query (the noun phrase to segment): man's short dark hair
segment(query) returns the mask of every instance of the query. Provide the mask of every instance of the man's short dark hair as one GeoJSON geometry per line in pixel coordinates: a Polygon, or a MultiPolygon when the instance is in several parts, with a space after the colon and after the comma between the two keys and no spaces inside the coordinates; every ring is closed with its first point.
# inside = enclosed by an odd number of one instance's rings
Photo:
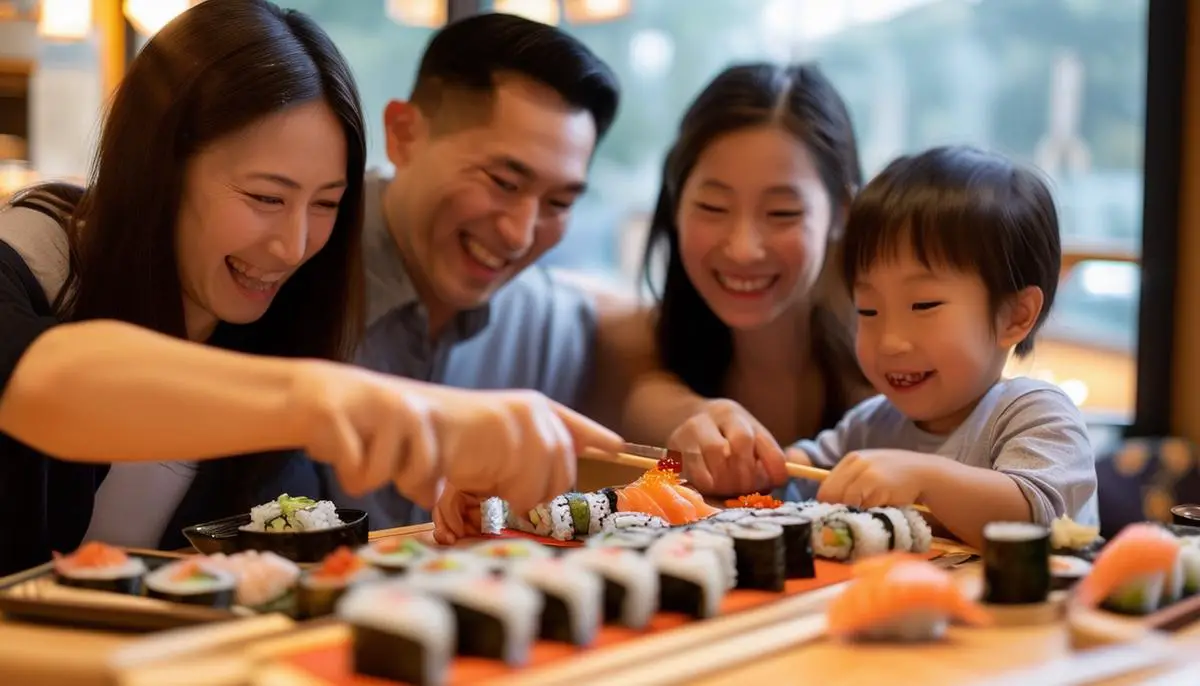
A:
{"type": "Polygon", "coordinates": [[[612,69],[581,42],[558,28],[513,15],[494,13],[484,13],[459,20],[443,28],[432,38],[423,55],[411,97],[412,102],[433,119],[446,93],[454,91],[490,95],[495,91],[495,76],[499,73],[517,74],[541,83],[556,91],[569,105],[587,111],[593,119],[599,141],[604,136],[615,118],[619,100],[619,84],[612,69]]]}
{"type": "Polygon", "coordinates": [[[888,261],[907,247],[925,267],[945,267],[980,276],[988,290],[993,314],[1011,296],[1032,285],[1041,289],[1044,298],[1042,310],[1028,336],[1015,347],[1018,358],[1031,352],[1035,334],[1045,321],[1054,302],[1061,268],[1061,236],[1055,204],[1049,186],[1037,173],[1002,156],[963,146],[948,146],[897,159],[867,184],[851,204],[845,233],[844,254],[844,277],[851,290],[860,275],[880,261],[888,261]]]}

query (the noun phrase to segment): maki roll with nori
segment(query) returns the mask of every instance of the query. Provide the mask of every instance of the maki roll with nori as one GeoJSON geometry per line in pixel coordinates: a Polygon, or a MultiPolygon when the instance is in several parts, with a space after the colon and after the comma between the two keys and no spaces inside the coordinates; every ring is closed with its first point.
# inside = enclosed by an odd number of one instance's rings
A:
{"type": "Polygon", "coordinates": [[[385,576],[381,571],[371,566],[347,547],[340,547],[324,559],[320,565],[301,576],[299,583],[299,592],[298,603],[300,615],[307,618],[319,617],[332,613],[337,602],[347,590],[356,584],[380,580],[385,576]]]}
{"type": "Polygon", "coordinates": [[[604,588],[600,577],[582,565],[567,565],[559,558],[543,558],[515,564],[511,569],[513,578],[526,584],[543,595],[539,635],[544,639],[584,647],[592,645],[602,621],[604,588]]]}
{"type": "Polygon", "coordinates": [[[454,550],[432,556],[411,569],[404,579],[419,588],[435,592],[444,587],[451,586],[482,577],[489,576],[490,570],[486,563],[479,557],[463,551],[454,550]]]}
{"type": "Polygon", "coordinates": [[[235,601],[237,589],[237,579],[233,574],[214,568],[203,559],[187,559],[165,565],[146,575],[145,580],[147,595],[152,598],[178,603],[224,609],[229,608],[235,601]]]}
{"type": "Polygon", "coordinates": [[[754,516],[754,508],[737,507],[724,510],[712,516],[708,521],[727,523],[736,523],[749,517],[754,516]]]}
{"type": "Polygon", "coordinates": [[[820,521],[820,527],[814,526],[813,535],[813,550],[819,556],[837,560],[856,560],[887,552],[889,547],[889,537],[887,531],[877,518],[868,513],[844,511],[838,511],[825,515],[820,521]]]}
{"type": "Polygon", "coordinates": [[[98,542],[87,542],[72,554],[64,556],[55,553],[53,567],[56,581],[61,585],[86,589],[136,595],[141,594],[142,580],[147,570],[145,563],[139,558],[129,556],[123,550],[98,542]]]}
{"type": "Polygon", "coordinates": [[[892,507],[878,507],[868,509],[867,513],[873,517],[882,525],[888,536],[888,551],[899,551],[904,552],[911,551],[913,546],[911,530],[909,521],[899,509],[892,507]]]}
{"type": "Polygon", "coordinates": [[[718,561],[718,570],[724,583],[724,590],[728,591],[736,588],[738,579],[737,558],[733,541],[726,533],[721,533],[699,529],[675,529],[655,543],[652,547],[669,545],[676,540],[682,540],[699,548],[712,550],[715,554],[718,561]]]}
{"type": "Polygon", "coordinates": [[[736,524],[721,525],[725,534],[732,540],[736,559],[736,588],[783,592],[786,578],[785,559],[785,550],[782,527],[776,524],[757,520],[736,524]]]}
{"type": "Polygon", "coordinates": [[[992,522],[984,526],[983,533],[985,544],[983,553],[984,571],[984,602],[1001,605],[1042,603],[1046,601],[1052,585],[1050,566],[1050,531],[1048,527],[1028,522],[992,522]]]}
{"type": "Polygon", "coordinates": [[[559,540],[571,540],[584,537],[601,532],[608,517],[616,511],[616,495],[613,489],[605,489],[594,493],[582,493],[572,492],[555,497],[543,508],[536,508],[530,517],[536,523],[549,518],[549,536],[559,540]]]}
{"type": "Polygon", "coordinates": [[[912,507],[897,508],[908,522],[911,539],[911,552],[920,553],[926,553],[931,549],[933,534],[931,527],[921,512],[912,507]]]}
{"type": "Polygon", "coordinates": [[[777,514],[767,518],[760,518],[755,521],[774,524],[781,527],[783,534],[785,565],[785,572],[787,579],[807,579],[815,577],[815,566],[812,545],[812,523],[810,519],[801,515],[785,514],[777,514]]]}
{"type": "Polygon", "coordinates": [[[663,519],[654,515],[638,512],[612,512],[602,526],[602,532],[608,532],[617,530],[650,528],[655,529],[667,529],[671,525],[663,519]]]}
{"type": "Polygon", "coordinates": [[[356,674],[418,686],[437,686],[447,681],[449,666],[455,652],[456,632],[454,615],[448,604],[439,597],[419,593],[401,584],[390,583],[355,587],[343,597],[336,607],[338,617],[351,627],[353,669],[356,674]]]}
{"type": "Polygon", "coordinates": [[[503,539],[479,543],[469,548],[467,552],[478,557],[490,573],[503,574],[513,565],[528,561],[550,558],[554,555],[549,548],[533,541],[517,539],[503,539]]]}
{"type": "Polygon", "coordinates": [[[717,615],[728,588],[727,578],[723,571],[724,563],[715,549],[696,544],[695,538],[687,536],[674,536],[661,539],[647,554],[659,573],[660,598],[659,605],[662,611],[677,612],[699,619],[709,618],[717,615]]]}
{"type": "Polygon", "coordinates": [[[523,583],[511,579],[482,575],[456,583],[439,584],[432,590],[451,604],[457,628],[457,651],[459,655],[479,657],[503,661],[510,666],[522,666],[527,662],[532,644],[539,631],[543,606],[542,594],[523,583]]]}
{"type": "Polygon", "coordinates": [[[658,607],[659,597],[659,576],[656,568],[645,556],[628,549],[617,547],[590,547],[568,551],[563,558],[568,563],[578,565],[599,575],[603,579],[604,599],[604,622],[615,622],[632,629],[638,630],[646,628],[658,607]]]}
{"type": "Polygon", "coordinates": [[[411,568],[436,556],[435,551],[418,541],[408,538],[395,537],[382,539],[369,544],[359,549],[358,555],[369,564],[389,575],[401,575],[405,573],[411,568]]]}
{"type": "Polygon", "coordinates": [[[667,529],[619,529],[606,532],[589,538],[586,543],[587,547],[608,548],[620,548],[640,552],[646,551],[658,540],[663,536],[667,529]]]}

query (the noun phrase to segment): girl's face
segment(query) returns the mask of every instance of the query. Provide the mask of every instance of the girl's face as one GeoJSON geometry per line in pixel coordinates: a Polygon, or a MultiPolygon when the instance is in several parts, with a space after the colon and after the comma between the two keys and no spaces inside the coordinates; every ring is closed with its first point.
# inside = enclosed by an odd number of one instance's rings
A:
{"type": "Polygon", "coordinates": [[[862,369],[876,390],[885,395],[902,413],[930,433],[945,434],[952,431],[967,418],[981,397],[999,380],[1010,350],[1028,335],[1042,306],[1040,289],[1025,289],[993,315],[988,290],[980,275],[941,267],[927,268],[905,248],[893,259],[880,259],[854,283],[854,301],[859,314],[856,341],[857,356],[862,369]]]}
{"type": "Polygon", "coordinates": [[[764,327],[806,299],[822,268],[833,211],[832,199],[807,148],[784,128],[764,126],[728,133],[714,140],[700,155],[683,188],[676,216],[681,260],[688,277],[714,313],[730,328],[748,330],[764,327]]]}
{"type": "Polygon", "coordinates": [[[242,324],[260,319],[285,281],[324,246],[331,235],[346,182],[347,151],[344,133],[333,111],[323,102],[311,102],[279,112],[204,148],[186,163],[184,190],[177,223],[176,250],[184,299],[184,309],[189,338],[200,341],[208,336],[218,321],[242,324]]]}

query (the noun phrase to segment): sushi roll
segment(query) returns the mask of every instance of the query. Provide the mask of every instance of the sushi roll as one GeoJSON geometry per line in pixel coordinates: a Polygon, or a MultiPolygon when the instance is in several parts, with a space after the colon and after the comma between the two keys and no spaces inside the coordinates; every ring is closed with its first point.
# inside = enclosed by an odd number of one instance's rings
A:
{"type": "Polygon", "coordinates": [[[428,558],[412,568],[404,578],[404,582],[411,583],[414,587],[432,592],[438,592],[444,587],[451,586],[482,577],[490,576],[491,569],[484,559],[464,551],[452,550],[428,558]]]}
{"type": "Polygon", "coordinates": [[[139,558],[129,556],[123,550],[98,542],[87,542],[71,555],[61,556],[55,553],[53,567],[56,582],[61,585],[86,589],[136,595],[141,594],[142,580],[147,570],[145,563],[139,558]]]}
{"type": "Polygon", "coordinates": [[[1183,570],[1183,596],[1190,596],[1200,593],[1200,544],[1200,540],[1195,537],[1181,539],[1180,559],[1183,570]]]}
{"type": "Polygon", "coordinates": [[[737,507],[724,510],[710,518],[710,521],[725,523],[736,523],[753,515],[753,508],[737,507]]]}
{"type": "Polygon", "coordinates": [[[728,588],[727,577],[722,571],[723,564],[715,549],[697,545],[694,538],[686,536],[666,537],[653,547],[649,553],[650,560],[658,570],[660,594],[659,606],[662,611],[677,612],[699,619],[709,618],[717,615],[728,588]]]}
{"type": "Polygon", "coordinates": [[[203,606],[221,609],[227,609],[234,603],[237,590],[237,578],[228,572],[213,568],[202,559],[187,559],[165,565],[146,575],[145,580],[147,595],[152,598],[178,603],[203,606]]]}
{"type": "Polygon", "coordinates": [[[229,556],[218,554],[206,558],[205,565],[228,572],[237,579],[236,604],[260,612],[280,612],[291,614],[295,611],[296,586],[302,571],[295,563],[274,553],[249,550],[229,556]]]}
{"type": "Polygon", "coordinates": [[[1026,522],[991,522],[982,529],[985,543],[983,554],[985,591],[983,596],[985,603],[1003,605],[1041,603],[1046,601],[1051,587],[1050,556],[1050,533],[1048,527],[1026,522]]]}
{"type": "Polygon", "coordinates": [[[604,530],[605,523],[611,516],[617,512],[617,498],[615,490],[611,488],[607,488],[597,491],[583,494],[588,506],[589,516],[588,528],[584,534],[589,535],[597,534],[604,530]]]}
{"type": "Polygon", "coordinates": [[[931,549],[933,536],[932,529],[920,511],[912,507],[898,508],[908,523],[911,540],[911,552],[920,553],[926,553],[931,549]]]}
{"type": "Polygon", "coordinates": [[[1050,569],[1052,580],[1052,590],[1066,590],[1072,587],[1088,574],[1092,567],[1090,563],[1083,559],[1072,555],[1063,555],[1051,554],[1050,559],[1050,569]]]}
{"type": "Polygon", "coordinates": [[[659,598],[659,577],[656,568],[646,557],[631,550],[617,547],[588,547],[567,552],[563,559],[570,564],[576,564],[599,575],[603,582],[604,622],[616,622],[633,630],[640,630],[646,628],[657,609],[659,598]]]}
{"type": "Polygon", "coordinates": [[[504,574],[511,566],[526,561],[550,558],[554,556],[549,548],[533,541],[517,539],[503,539],[483,542],[470,547],[466,551],[480,559],[489,572],[496,574],[504,574]]]}
{"type": "Polygon", "coordinates": [[[472,656],[502,661],[511,667],[523,666],[528,660],[532,644],[539,631],[544,600],[539,593],[525,584],[511,579],[482,575],[455,583],[439,584],[434,592],[451,604],[457,628],[457,654],[464,656],[472,656]]]}
{"type": "Polygon", "coordinates": [[[915,560],[904,554],[897,554],[896,560],[871,559],[867,561],[870,571],[861,572],[856,568],[855,576],[846,589],[830,603],[827,609],[827,631],[831,637],[848,640],[920,641],[940,638],[951,620],[978,626],[990,624],[991,619],[988,613],[964,594],[950,574],[923,560],[915,560]]]}
{"type": "Polygon", "coordinates": [[[336,607],[337,616],[351,627],[353,670],[356,674],[419,686],[437,686],[446,682],[455,649],[456,635],[454,614],[447,603],[438,597],[420,593],[396,583],[355,587],[345,595],[336,607]]]}
{"type": "Polygon", "coordinates": [[[873,516],[867,513],[844,511],[835,511],[823,517],[818,528],[814,524],[812,538],[813,551],[819,556],[837,560],[856,560],[888,552],[889,537],[882,524],[873,516]]]}
{"type": "Polygon", "coordinates": [[[913,546],[912,536],[909,521],[898,508],[890,507],[879,507],[870,509],[866,511],[881,524],[888,535],[888,550],[907,552],[912,550],[913,546]]]}
{"type": "Polygon", "coordinates": [[[786,576],[785,551],[782,526],[758,520],[736,524],[723,524],[724,532],[732,540],[736,559],[736,588],[783,592],[786,576]]]}
{"type": "Polygon", "coordinates": [[[620,548],[640,552],[645,552],[662,536],[666,529],[620,529],[606,532],[591,538],[586,542],[587,547],[606,548],[620,548]]]}
{"type": "Polygon", "coordinates": [[[800,515],[778,514],[771,517],[757,519],[756,521],[778,525],[782,528],[785,560],[785,573],[787,579],[806,579],[815,578],[815,566],[812,545],[812,521],[808,518],[800,515]]]}
{"type": "Polygon", "coordinates": [[[656,516],[638,512],[612,512],[604,522],[600,533],[629,529],[666,529],[671,525],[661,518],[656,516]]]}
{"type": "Polygon", "coordinates": [[[348,589],[357,584],[381,580],[384,576],[383,572],[369,565],[347,547],[341,547],[326,557],[319,566],[302,575],[299,582],[298,599],[298,607],[300,615],[307,618],[319,617],[333,613],[337,602],[348,589]]]}
{"type": "Polygon", "coordinates": [[[411,568],[437,555],[430,547],[410,538],[396,538],[381,539],[360,548],[357,553],[364,561],[388,575],[402,575],[411,568]]]}
{"type": "Polygon", "coordinates": [[[1159,525],[1144,523],[1127,525],[1099,553],[1090,572],[1075,588],[1076,599],[1085,606],[1101,606],[1111,611],[1126,614],[1143,615],[1158,609],[1164,598],[1180,595],[1171,586],[1183,584],[1180,540],[1159,525]]]}
{"type": "Polygon", "coordinates": [[[675,546],[678,541],[683,541],[688,545],[713,551],[718,562],[717,569],[723,582],[723,587],[725,591],[731,590],[737,587],[738,574],[737,559],[733,541],[728,534],[723,532],[719,533],[701,530],[673,530],[661,538],[652,545],[649,554],[654,554],[654,547],[667,548],[675,546]]]}
{"type": "Polygon", "coordinates": [[[581,565],[568,565],[560,558],[543,558],[515,564],[511,571],[513,578],[526,584],[542,595],[542,606],[539,635],[543,639],[585,647],[593,643],[603,618],[603,606],[604,586],[599,576],[581,565]]]}

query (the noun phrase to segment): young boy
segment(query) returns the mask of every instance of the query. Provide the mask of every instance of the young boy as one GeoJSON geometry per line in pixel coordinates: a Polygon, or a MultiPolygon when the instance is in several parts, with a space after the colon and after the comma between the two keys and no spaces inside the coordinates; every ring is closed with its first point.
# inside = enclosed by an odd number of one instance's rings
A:
{"type": "MultiPolygon", "coordinates": [[[[852,408],[836,427],[792,447],[788,459],[833,469],[816,497],[862,507],[924,503],[944,526],[969,545],[981,546],[983,525],[993,520],[1048,522],[1065,514],[1082,523],[1097,524],[1095,460],[1084,421],[1076,406],[1058,387],[1028,378],[1001,378],[1009,355],[1026,356],[1053,303],[1062,262],[1059,229],[1052,194],[1038,176],[998,156],[962,147],[947,147],[896,160],[866,186],[851,205],[844,241],[844,272],[858,311],[857,357],[865,374],[880,394],[852,408]]],[[[792,483],[787,491],[794,499],[799,487],[792,483]]]]}

